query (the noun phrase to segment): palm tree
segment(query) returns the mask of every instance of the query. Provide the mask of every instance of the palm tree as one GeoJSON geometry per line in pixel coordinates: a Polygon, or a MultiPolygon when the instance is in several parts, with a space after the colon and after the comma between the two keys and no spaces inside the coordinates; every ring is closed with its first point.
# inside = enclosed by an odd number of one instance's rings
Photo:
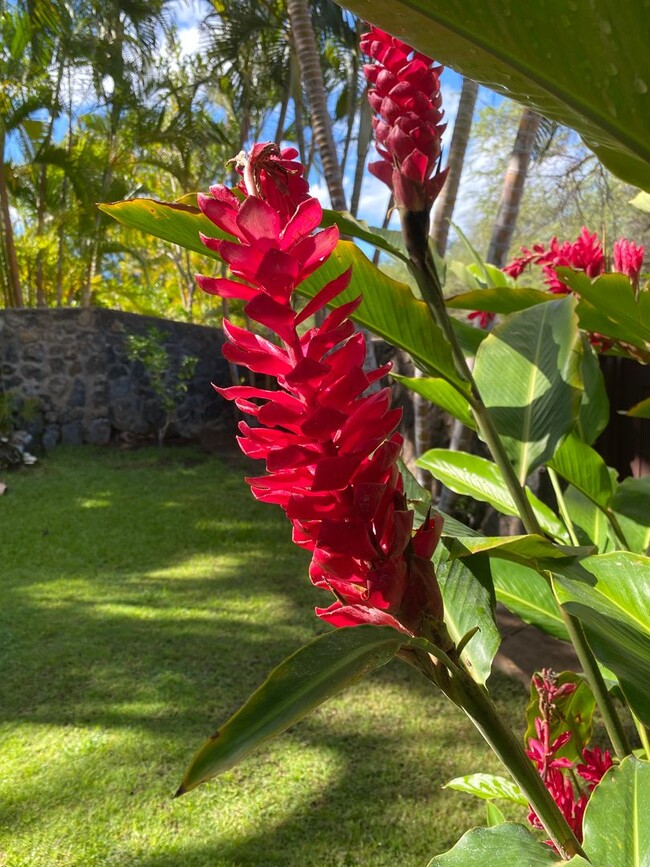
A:
{"type": "Polygon", "coordinates": [[[523,109],[513,148],[510,157],[506,173],[486,259],[487,262],[500,268],[506,265],[509,249],[511,244],[522,199],[525,182],[542,119],[539,115],[529,109],[523,109]]]}
{"type": "Polygon", "coordinates": [[[10,137],[20,147],[28,160],[33,159],[36,144],[42,129],[40,122],[31,120],[32,113],[42,108],[48,108],[51,103],[47,66],[49,54],[47,41],[40,38],[39,30],[48,19],[44,12],[49,12],[49,5],[45,2],[38,15],[31,16],[29,8],[23,8],[17,4],[5,9],[0,17],[0,41],[3,47],[0,57],[0,223],[2,227],[2,256],[6,265],[6,277],[4,282],[5,300],[8,307],[23,305],[24,300],[18,265],[11,212],[10,177],[12,170],[6,150],[10,137]]]}
{"type": "Polygon", "coordinates": [[[443,258],[446,251],[449,229],[456,201],[468,142],[470,135],[473,115],[478,93],[478,84],[464,77],[447,161],[449,172],[442,190],[437,200],[432,223],[431,234],[435,241],[438,254],[443,258]]]}
{"type": "Polygon", "coordinates": [[[336,210],[346,210],[346,199],[343,189],[341,168],[337,157],[318,50],[309,7],[308,0],[287,0],[287,9],[302,78],[309,103],[313,136],[319,151],[332,206],[336,210]]]}

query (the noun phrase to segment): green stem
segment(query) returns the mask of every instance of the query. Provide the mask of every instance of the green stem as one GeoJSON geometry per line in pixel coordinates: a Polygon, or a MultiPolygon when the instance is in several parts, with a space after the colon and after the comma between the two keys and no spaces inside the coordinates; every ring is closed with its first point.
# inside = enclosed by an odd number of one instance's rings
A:
{"type": "Polygon", "coordinates": [[[520,741],[503,721],[485,689],[479,685],[462,669],[458,667],[443,670],[430,664],[431,670],[427,676],[436,683],[457,706],[461,707],[514,779],[533,809],[563,858],[567,860],[576,855],[586,857],[576,837],[544,784],[535,767],[526,754],[520,741]]]}
{"type": "Polygon", "coordinates": [[[573,523],[568,512],[561,487],[556,473],[551,467],[547,467],[548,474],[556,497],[560,514],[567,528],[572,544],[577,547],[579,546],[579,541],[577,537],[573,523]]]}
{"type": "Polygon", "coordinates": [[[630,744],[605,683],[595,658],[587,642],[582,625],[578,619],[572,616],[560,605],[559,607],[570,638],[597,703],[613,748],[620,761],[632,752],[630,744]]]}
{"type": "Polygon", "coordinates": [[[413,271],[424,299],[438,325],[450,346],[455,366],[460,377],[468,383],[470,391],[468,398],[480,432],[503,476],[527,532],[543,535],[525,491],[519,480],[507,455],[489,412],[482,400],[453,328],[445,306],[441,288],[433,261],[429,254],[419,265],[416,261],[413,271]]]}
{"type": "Polygon", "coordinates": [[[617,538],[625,550],[630,551],[631,549],[629,544],[617,518],[612,510],[606,508],[606,515],[617,538]]]}
{"type": "MultiPolygon", "coordinates": [[[[496,463],[502,472],[504,480],[515,503],[526,532],[532,534],[544,535],[525,492],[506,453],[502,442],[488,409],[483,402],[451,323],[444,301],[442,289],[428,245],[426,228],[423,235],[421,215],[406,212],[402,213],[402,224],[407,248],[413,265],[412,270],[424,299],[450,346],[456,369],[460,377],[468,383],[470,392],[469,401],[479,429],[496,463]]],[[[559,606],[564,621],[586,677],[598,702],[608,734],[615,752],[621,758],[631,752],[628,741],[581,625],[579,621],[559,606]]]]}

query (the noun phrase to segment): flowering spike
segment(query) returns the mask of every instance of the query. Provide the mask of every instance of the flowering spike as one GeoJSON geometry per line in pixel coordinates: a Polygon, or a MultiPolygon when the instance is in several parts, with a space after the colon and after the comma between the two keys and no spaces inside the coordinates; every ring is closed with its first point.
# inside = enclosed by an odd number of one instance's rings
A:
{"type": "Polygon", "coordinates": [[[360,41],[361,50],[376,62],[363,66],[364,73],[370,87],[368,97],[371,106],[378,116],[373,122],[380,161],[369,164],[369,170],[392,189],[398,207],[410,211],[428,213],[444,182],[448,170],[440,171],[441,137],[444,129],[439,80],[440,66],[432,68],[432,61],[403,42],[373,26],[370,32],[363,34],[360,41]]]}
{"type": "MultiPolygon", "coordinates": [[[[309,197],[303,167],[294,160],[295,152],[262,143],[237,160],[242,201],[225,187],[216,186],[198,201],[203,212],[234,240],[203,239],[205,244],[219,253],[242,283],[228,278],[199,277],[199,284],[209,293],[245,299],[248,316],[277,334],[280,346],[224,320],[225,357],[254,371],[277,377],[277,391],[245,385],[216,390],[258,421],[258,428],[241,422],[239,444],[246,455],[265,459],[267,474],[247,480],[256,499],[281,505],[293,525],[293,541],[312,552],[310,579],[318,587],[334,592],[336,602],[316,613],[337,627],[368,623],[388,625],[410,634],[426,635],[441,630],[442,603],[431,560],[443,519],[429,517],[413,536],[413,513],[407,510],[401,477],[396,465],[403,440],[395,432],[402,411],[391,409],[389,388],[364,396],[367,386],[387,372],[387,366],[368,373],[363,370],[366,351],[364,335],[355,333],[349,317],[362,301],[359,297],[338,307],[321,324],[299,334],[298,326],[341,294],[350,283],[350,269],[329,282],[297,315],[291,302],[294,289],[329,258],[339,238],[336,226],[315,233],[323,213],[317,201],[309,197]]],[[[430,72],[419,58],[396,95],[405,103],[428,113],[417,88],[430,72]]],[[[411,153],[407,169],[422,184],[426,167],[421,156],[411,153]]],[[[388,60],[401,68],[407,47],[396,42],[388,60]]]]}

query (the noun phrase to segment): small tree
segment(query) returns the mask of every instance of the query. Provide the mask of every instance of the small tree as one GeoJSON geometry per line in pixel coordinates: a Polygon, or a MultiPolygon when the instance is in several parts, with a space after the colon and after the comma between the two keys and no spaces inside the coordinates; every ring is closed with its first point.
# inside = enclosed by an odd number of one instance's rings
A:
{"type": "Polygon", "coordinates": [[[179,419],[179,406],[183,397],[187,393],[188,385],[194,375],[198,358],[194,356],[184,356],[175,370],[170,367],[170,359],[164,345],[164,336],[157,328],[149,327],[144,335],[128,334],[126,340],[126,351],[130,360],[141,362],[149,379],[150,384],[160,404],[163,419],[162,424],[157,425],[158,446],[162,447],[164,439],[171,424],[179,419]]]}

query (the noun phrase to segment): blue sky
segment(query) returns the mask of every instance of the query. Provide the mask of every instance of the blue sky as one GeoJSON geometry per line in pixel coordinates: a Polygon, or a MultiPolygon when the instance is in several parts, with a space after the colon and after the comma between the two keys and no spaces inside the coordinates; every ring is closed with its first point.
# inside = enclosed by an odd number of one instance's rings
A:
{"type": "MultiPolygon", "coordinates": [[[[191,56],[200,50],[200,20],[210,7],[206,0],[174,0],[170,7],[170,13],[176,25],[181,50],[184,56],[191,56]]],[[[362,191],[359,213],[359,217],[374,225],[382,222],[390,193],[385,186],[366,171],[362,191]]],[[[443,139],[443,159],[446,145],[450,142],[453,130],[453,122],[458,102],[462,78],[451,69],[445,69],[441,78],[441,87],[448,126],[443,139]]],[[[75,69],[72,84],[73,106],[77,115],[102,109],[95,98],[89,69],[82,68],[75,69]],[[92,100],[87,99],[89,94],[93,95],[92,100]]],[[[314,170],[310,177],[313,192],[325,206],[329,206],[329,199],[324,181],[314,170]]],[[[457,210],[455,217],[462,226],[465,222],[465,215],[471,205],[467,189],[461,185],[457,210]]],[[[351,193],[356,155],[353,150],[348,160],[344,181],[344,188],[349,198],[351,193]]],[[[486,105],[497,103],[503,99],[485,88],[481,88],[477,105],[477,112],[486,105]]],[[[67,117],[63,116],[55,122],[55,140],[61,140],[66,134],[68,122],[67,117]]],[[[15,141],[8,143],[8,155],[11,160],[21,161],[20,153],[15,141]]],[[[268,137],[272,137],[276,118],[270,117],[268,124],[268,137]]],[[[110,92],[111,83],[109,79],[105,83],[106,91],[110,92]]],[[[345,132],[341,129],[337,131],[341,139],[345,132]]],[[[368,158],[373,159],[373,147],[368,158]]],[[[393,219],[397,228],[397,216],[393,219]]]]}

